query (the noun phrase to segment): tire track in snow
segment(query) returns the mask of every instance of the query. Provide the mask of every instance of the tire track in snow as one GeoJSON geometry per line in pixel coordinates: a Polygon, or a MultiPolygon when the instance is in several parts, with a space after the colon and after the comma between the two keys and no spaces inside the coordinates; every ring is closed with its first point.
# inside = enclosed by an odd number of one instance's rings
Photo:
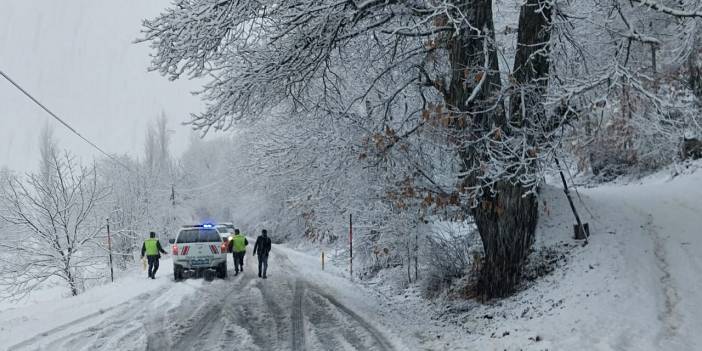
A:
{"type": "MultiPolygon", "coordinates": [[[[208,297],[200,301],[191,312],[194,317],[188,318],[185,325],[179,325],[179,331],[182,331],[171,346],[172,350],[188,350],[199,349],[195,347],[203,341],[210,341],[218,338],[224,333],[223,326],[217,324],[222,321],[223,313],[223,309],[233,307],[229,304],[232,295],[247,287],[252,278],[250,275],[244,274],[238,279],[224,280],[233,284],[237,284],[236,288],[226,283],[226,287],[231,289],[219,294],[213,295],[206,295],[208,297]]],[[[162,339],[168,326],[162,325],[158,331],[150,333],[150,337],[147,342],[147,350],[163,350],[162,345],[168,345],[167,340],[162,339]]],[[[196,297],[191,297],[190,300],[196,299],[196,297]]],[[[188,314],[183,312],[178,315],[188,314]]]]}
{"type": "Polygon", "coordinates": [[[113,310],[119,306],[114,306],[107,309],[101,309],[98,311],[66,323],[44,332],[38,334],[26,340],[16,344],[8,347],[8,351],[20,350],[38,342],[43,338],[51,336],[59,333],[70,328],[71,327],[100,316],[104,315],[104,314],[113,310]]]}
{"type": "Polygon", "coordinates": [[[661,330],[656,338],[656,342],[660,347],[663,341],[667,340],[671,340],[676,336],[680,318],[677,306],[681,300],[672,276],[665,247],[665,240],[660,234],[656,228],[653,215],[635,206],[628,204],[624,205],[646,219],[642,228],[652,241],[653,247],[654,261],[661,274],[659,278],[660,285],[664,301],[662,310],[658,315],[658,319],[663,325],[661,330]]]}
{"type": "MultiPolygon", "coordinates": [[[[129,310],[136,304],[148,304],[158,298],[164,292],[152,292],[150,293],[143,293],[130,300],[121,303],[107,308],[102,308],[95,312],[65,323],[46,331],[40,333],[19,343],[8,347],[8,351],[20,350],[41,341],[45,338],[56,335],[73,327],[111,312],[115,310],[129,310]]],[[[66,340],[76,336],[85,331],[90,331],[91,327],[80,332],[72,333],[57,340],[56,341],[66,340]]]]}
{"type": "Polygon", "coordinates": [[[134,350],[143,350],[144,343],[135,343],[143,340],[147,351],[150,347],[149,341],[153,340],[155,335],[163,336],[161,340],[163,348],[150,348],[154,349],[169,349],[167,339],[163,331],[155,333],[152,328],[154,321],[159,322],[163,320],[162,316],[154,317],[155,312],[153,308],[154,304],[158,299],[168,295],[177,285],[169,285],[167,289],[141,295],[151,295],[145,299],[133,299],[123,304],[124,306],[107,318],[97,324],[61,337],[52,342],[50,349],[61,349],[72,350],[80,348],[85,349],[107,349],[106,344],[113,343],[115,338],[126,342],[118,343],[119,349],[134,350]],[[132,332],[124,336],[125,328],[132,328],[132,332]],[[136,315],[133,311],[139,311],[136,315]]]}
{"type": "Polygon", "coordinates": [[[664,328],[658,338],[659,346],[664,339],[669,339],[675,336],[677,332],[678,326],[677,306],[680,299],[675,285],[673,281],[665,250],[665,244],[663,239],[657,231],[651,214],[647,214],[647,221],[645,226],[647,234],[652,238],[654,246],[653,250],[655,258],[656,265],[662,274],[659,279],[663,293],[664,299],[664,307],[662,312],[658,318],[663,323],[664,328]]]}
{"type": "MultiPolygon", "coordinates": [[[[195,293],[204,289],[211,291],[222,291],[213,296],[208,293],[206,299],[189,297],[185,299],[196,301],[186,310],[182,309],[189,304],[182,302],[167,311],[165,315],[158,312],[158,306],[153,305],[155,301],[168,295],[172,288],[188,283],[183,282],[170,285],[165,290],[142,294],[133,299],[111,308],[115,310],[110,317],[105,319],[98,324],[76,331],[52,341],[50,345],[42,348],[51,349],[105,349],[109,344],[118,343],[119,349],[150,350],[164,350],[184,347],[176,342],[183,338],[182,334],[172,335],[173,330],[196,333],[203,330],[197,326],[216,322],[214,314],[222,314],[211,306],[215,303],[220,304],[224,294],[232,295],[237,290],[222,290],[210,289],[210,283],[206,286],[199,286],[195,293]],[[124,335],[125,328],[133,330],[129,335],[124,335]],[[133,310],[142,311],[137,314],[133,314],[133,310]],[[127,343],[119,343],[115,340],[123,340],[127,343]]],[[[90,320],[90,315],[61,326],[60,330],[51,330],[55,334],[90,320]]],[[[236,283],[246,283],[252,279],[240,278],[236,283]]],[[[224,287],[231,287],[226,279],[224,287]]],[[[33,342],[18,347],[27,347],[33,342]]],[[[214,332],[218,330],[209,328],[214,332]]],[[[185,349],[191,349],[186,345],[185,349]]]]}
{"type": "Polygon", "coordinates": [[[179,302],[170,304],[167,311],[159,312],[162,308],[158,301],[180,284],[173,284],[165,290],[143,294],[95,315],[89,315],[53,329],[17,345],[11,349],[29,347],[41,341],[40,348],[65,349],[93,349],[116,348],[134,350],[205,350],[214,349],[221,350],[234,348],[238,350],[306,350],[315,336],[322,336],[315,344],[323,345],[322,349],[388,350],[394,349],[381,332],[352,310],[334,299],[328,291],[306,282],[297,268],[283,252],[276,252],[273,257],[273,279],[264,280],[256,279],[256,268],[249,264],[243,276],[201,286],[179,302]],[[109,312],[110,316],[91,324],[92,319],[109,312]],[[55,335],[54,340],[41,339],[42,334],[55,335]]]}
{"type": "MultiPolygon", "coordinates": [[[[212,332],[215,332],[215,322],[219,321],[221,317],[221,306],[208,301],[200,306],[194,313],[196,317],[189,325],[185,331],[172,346],[172,350],[190,350],[201,349],[198,344],[203,341],[210,341],[212,332]]],[[[162,340],[155,339],[147,344],[147,350],[158,350],[163,343],[162,340]]]]}
{"type": "MultiPolygon", "coordinates": [[[[372,337],[374,349],[386,351],[393,351],[394,347],[379,330],[351,309],[337,301],[334,297],[319,289],[313,289],[313,293],[323,298],[336,308],[335,309],[349,317],[354,323],[358,325],[372,337]]],[[[351,335],[347,334],[345,338],[360,350],[366,350],[369,348],[364,345],[359,345],[359,342],[351,335]]]]}
{"type": "Polygon", "coordinates": [[[170,335],[171,345],[164,343],[163,338],[156,337],[149,340],[148,349],[200,350],[219,349],[227,349],[235,345],[237,350],[278,350],[282,344],[284,349],[289,347],[287,343],[281,344],[279,339],[287,340],[288,324],[280,321],[285,311],[274,301],[281,296],[279,290],[291,291],[291,287],[281,286],[275,281],[253,280],[256,274],[254,266],[245,265],[245,272],[237,278],[231,280],[224,286],[229,290],[218,293],[204,295],[204,299],[191,298],[180,305],[181,311],[175,314],[168,323],[163,323],[154,330],[176,330],[178,335],[170,335]],[[267,285],[275,285],[276,289],[269,289],[267,285]],[[191,308],[183,310],[183,306],[193,305],[191,308]],[[270,290],[275,296],[268,296],[270,290]]]}
{"type": "MultiPolygon", "coordinates": [[[[241,303],[237,306],[235,316],[236,317],[233,321],[236,325],[248,334],[252,342],[252,347],[256,350],[276,350],[274,342],[271,338],[275,337],[275,334],[269,332],[272,323],[275,328],[275,323],[273,322],[276,318],[265,303],[264,294],[257,284],[252,284],[247,291],[241,291],[239,298],[241,303]]],[[[239,350],[249,346],[239,344],[235,349],[239,350]]]]}
{"type": "Polygon", "coordinates": [[[357,325],[354,320],[339,310],[320,295],[311,292],[305,295],[304,301],[306,316],[306,320],[309,326],[310,344],[318,348],[326,350],[336,350],[347,349],[364,350],[375,349],[372,343],[365,343],[364,340],[371,340],[371,334],[367,332],[357,325]]]}
{"type": "Polygon", "coordinates": [[[677,333],[679,319],[677,308],[680,298],[672,277],[665,247],[665,241],[656,228],[653,215],[633,206],[627,204],[626,206],[646,219],[646,223],[642,228],[645,232],[652,240],[654,259],[656,266],[661,273],[659,280],[662,293],[664,299],[662,311],[658,314],[658,319],[663,325],[661,330],[656,338],[656,342],[660,348],[663,341],[673,339],[677,333]]]}
{"type": "MultiPolygon", "coordinates": [[[[380,331],[351,309],[345,306],[322,289],[306,282],[301,278],[295,278],[294,283],[294,292],[291,307],[291,318],[292,336],[291,345],[293,351],[306,350],[304,321],[305,315],[311,312],[306,309],[313,304],[304,304],[305,296],[310,293],[319,297],[328,303],[327,305],[332,307],[333,311],[321,311],[327,320],[321,321],[326,327],[334,323],[339,324],[340,320],[332,315],[336,312],[346,317],[355,328],[366,332],[373,342],[372,349],[384,351],[393,351],[394,347],[380,331]]],[[[345,329],[339,334],[338,329],[331,333],[342,338],[342,342],[346,341],[353,347],[359,350],[369,350],[368,346],[362,344],[360,337],[345,329]]],[[[287,272],[292,276],[299,276],[298,271],[290,259],[279,250],[275,250],[275,259],[281,269],[287,272]]],[[[326,345],[337,350],[341,345],[326,345]]]]}
{"type": "Polygon", "coordinates": [[[305,349],[302,306],[302,297],[304,288],[301,281],[297,280],[295,283],[292,305],[291,321],[292,323],[292,351],[301,351],[305,349]]]}
{"type": "Polygon", "coordinates": [[[148,351],[167,350],[170,346],[167,341],[168,337],[164,329],[158,330],[150,330],[153,328],[148,326],[154,324],[160,326],[164,324],[164,317],[158,317],[154,323],[146,325],[147,330],[149,330],[147,337],[146,344],[146,350],[148,351]]]}
{"type": "Polygon", "coordinates": [[[275,343],[274,350],[290,349],[292,337],[292,315],[286,303],[288,301],[294,301],[294,287],[287,279],[281,280],[262,280],[258,279],[256,286],[261,292],[265,307],[270,313],[274,320],[274,329],[271,330],[271,335],[268,340],[275,343]],[[275,340],[272,339],[275,335],[275,340]]]}

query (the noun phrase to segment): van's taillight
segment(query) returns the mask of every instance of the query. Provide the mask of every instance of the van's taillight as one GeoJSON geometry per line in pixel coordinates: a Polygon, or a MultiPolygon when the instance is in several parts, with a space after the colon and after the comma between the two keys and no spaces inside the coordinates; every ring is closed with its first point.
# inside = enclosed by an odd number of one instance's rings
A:
{"type": "Polygon", "coordinates": [[[177,245],[175,243],[172,247],[172,254],[174,255],[178,255],[179,253],[179,249],[177,245]]]}
{"type": "Polygon", "coordinates": [[[221,249],[221,253],[223,254],[227,252],[228,246],[226,242],[224,242],[223,244],[222,242],[221,249]]]}

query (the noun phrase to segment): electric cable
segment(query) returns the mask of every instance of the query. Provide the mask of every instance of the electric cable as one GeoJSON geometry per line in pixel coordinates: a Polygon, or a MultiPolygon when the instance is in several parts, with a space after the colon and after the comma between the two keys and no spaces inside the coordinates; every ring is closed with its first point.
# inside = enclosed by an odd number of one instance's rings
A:
{"type": "Polygon", "coordinates": [[[68,129],[92,147],[107,157],[112,160],[126,169],[131,171],[131,169],[116,158],[106,152],[101,148],[81,134],[74,128],[68,123],[53,112],[32,95],[14,80],[8,76],[5,72],[0,69],[0,73],[4,78],[25,95],[32,101],[68,129]]]}

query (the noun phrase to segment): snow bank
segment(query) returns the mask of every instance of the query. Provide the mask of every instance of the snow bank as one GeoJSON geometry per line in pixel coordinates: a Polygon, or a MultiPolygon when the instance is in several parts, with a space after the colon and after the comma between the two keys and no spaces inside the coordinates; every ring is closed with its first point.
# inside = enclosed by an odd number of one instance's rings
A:
{"type": "MultiPolygon", "coordinates": [[[[88,323],[95,324],[100,321],[112,317],[113,309],[134,300],[144,301],[148,300],[157,305],[177,304],[182,298],[202,285],[202,280],[188,280],[183,284],[173,284],[172,275],[172,264],[170,259],[162,259],[156,280],[147,279],[145,272],[136,270],[113,283],[91,289],[76,297],[62,297],[53,289],[46,289],[31,295],[28,299],[16,304],[3,303],[0,307],[0,338],[3,342],[2,346],[7,347],[29,340],[38,341],[35,336],[49,336],[54,333],[88,323]]],[[[134,310],[135,314],[142,311],[134,310]]]]}

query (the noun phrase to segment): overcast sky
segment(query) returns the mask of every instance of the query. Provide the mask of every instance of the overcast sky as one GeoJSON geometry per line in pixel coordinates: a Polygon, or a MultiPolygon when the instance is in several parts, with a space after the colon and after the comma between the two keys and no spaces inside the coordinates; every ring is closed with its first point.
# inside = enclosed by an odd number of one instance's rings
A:
{"type": "MultiPolygon", "coordinates": [[[[155,16],[169,4],[170,0],[0,0],[0,68],[21,84],[47,106],[70,123],[81,133],[111,153],[138,155],[143,149],[143,140],[147,124],[164,111],[171,122],[171,129],[175,130],[173,150],[181,153],[187,145],[190,128],[180,125],[191,112],[200,112],[202,103],[189,93],[199,88],[198,83],[191,81],[171,82],[157,73],[147,71],[150,50],[147,45],[131,43],[139,36],[142,19],[155,16]]],[[[98,153],[69,132],[0,77],[0,165],[21,171],[33,170],[38,163],[38,145],[39,131],[48,121],[53,125],[61,146],[76,153],[85,161],[91,161],[98,153]]]]}

